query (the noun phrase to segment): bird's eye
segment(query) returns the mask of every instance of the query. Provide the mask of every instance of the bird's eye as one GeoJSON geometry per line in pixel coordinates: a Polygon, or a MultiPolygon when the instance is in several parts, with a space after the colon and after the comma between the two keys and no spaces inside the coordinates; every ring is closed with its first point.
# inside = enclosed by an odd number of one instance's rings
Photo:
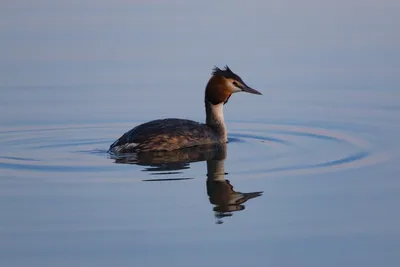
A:
{"type": "Polygon", "coordinates": [[[239,87],[238,83],[235,81],[233,81],[233,85],[236,87],[239,87]]]}

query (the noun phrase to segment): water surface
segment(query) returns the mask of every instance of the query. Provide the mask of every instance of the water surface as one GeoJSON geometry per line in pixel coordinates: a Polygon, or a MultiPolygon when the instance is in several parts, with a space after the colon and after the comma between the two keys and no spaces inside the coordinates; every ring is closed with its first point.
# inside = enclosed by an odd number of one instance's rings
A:
{"type": "Polygon", "coordinates": [[[267,266],[398,266],[400,241],[400,184],[398,175],[400,171],[400,122],[399,37],[398,3],[389,1],[379,4],[357,1],[326,5],[264,2],[228,6],[218,3],[210,10],[210,3],[191,5],[186,3],[161,4],[118,1],[112,4],[98,1],[89,8],[76,1],[62,5],[40,0],[37,4],[2,4],[0,34],[2,38],[0,88],[0,266],[267,266]],[[107,153],[108,146],[122,134],[136,125],[152,119],[175,117],[204,121],[204,88],[214,63],[221,67],[226,63],[251,86],[261,91],[263,96],[240,94],[233,95],[224,109],[229,135],[227,147],[169,155],[168,161],[130,158],[116,158],[107,153]]]}

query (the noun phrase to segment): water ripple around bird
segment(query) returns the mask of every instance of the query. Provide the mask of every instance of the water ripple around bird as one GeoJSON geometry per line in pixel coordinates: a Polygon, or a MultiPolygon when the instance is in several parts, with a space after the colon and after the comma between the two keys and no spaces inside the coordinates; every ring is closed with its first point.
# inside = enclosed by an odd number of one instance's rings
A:
{"type": "MultiPolygon", "coordinates": [[[[373,149],[373,144],[359,136],[356,131],[343,129],[337,130],[333,127],[329,128],[300,124],[253,123],[245,122],[228,122],[229,130],[229,140],[226,159],[227,171],[231,173],[243,174],[247,177],[261,177],[307,173],[339,171],[350,168],[360,167],[385,161],[385,155],[373,149]]],[[[47,127],[13,128],[1,131],[0,143],[3,148],[0,154],[0,169],[14,178],[17,171],[22,172],[34,172],[39,176],[45,173],[49,175],[68,173],[85,173],[88,177],[99,176],[103,173],[115,172],[115,176],[122,176],[121,171],[127,168],[115,163],[114,159],[107,153],[108,146],[118,135],[133,125],[123,124],[75,125],[47,127]]],[[[162,164],[163,168],[157,165],[140,166],[131,161],[129,166],[140,172],[140,176],[132,173],[132,177],[141,176],[141,180],[152,180],[143,178],[143,173],[154,175],[164,174],[166,180],[184,180],[199,176],[192,173],[183,175],[202,160],[196,160],[192,162],[188,160],[179,164],[171,165],[162,164]]],[[[200,175],[205,175],[203,170],[200,175]]]]}

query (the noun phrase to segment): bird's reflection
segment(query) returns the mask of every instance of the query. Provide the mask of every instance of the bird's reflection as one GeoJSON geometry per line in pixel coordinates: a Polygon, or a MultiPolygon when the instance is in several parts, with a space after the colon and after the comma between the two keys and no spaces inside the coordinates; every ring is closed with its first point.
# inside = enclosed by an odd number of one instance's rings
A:
{"type": "Polygon", "coordinates": [[[215,158],[221,153],[227,153],[223,151],[226,150],[225,146],[217,145],[203,145],[205,146],[200,146],[171,151],[167,151],[147,152],[135,154],[131,154],[111,155],[112,159],[114,159],[117,164],[135,164],[147,167],[143,170],[153,173],[151,174],[177,174],[182,173],[182,171],[190,168],[190,163],[204,161],[215,158]]]}
{"type": "Polygon", "coordinates": [[[219,224],[223,223],[222,218],[232,216],[232,213],[236,211],[240,211],[245,209],[244,203],[250,199],[258,197],[262,195],[263,191],[245,193],[239,192],[234,190],[229,180],[224,179],[227,174],[225,172],[224,163],[226,156],[226,147],[225,145],[220,154],[216,158],[207,160],[207,178],[206,185],[210,203],[216,206],[213,209],[215,213],[215,217],[217,218],[217,223],[219,224]]]}
{"type": "MultiPolygon", "coordinates": [[[[233,212],[240,211],[245,209],[244,203],[251,199],[261,196],[263,191],[244,193],[235,191],[229,180],[225,180],[225,171],[224,164],[227,154],[227,148],[225,143],[218,145],[211,145],[201,146],[173,151],[163,152],[158,152],[134,154],[112,155],[115,163],[124,164],[135,164],[147,167],[144,170],[152,173],[152,175],[169,175],[180,174],[184,170],[190,168],[190,163],[202,161],[207,161],[207,174],[206,187],[210,203],[214,205],[213,210],[218,224],[221,224],[223,218],[232,216],[233,212]]],[[[179,178],[147,179],[143,181],[171,181],[193,179],[185,177],[179,178]]]]}

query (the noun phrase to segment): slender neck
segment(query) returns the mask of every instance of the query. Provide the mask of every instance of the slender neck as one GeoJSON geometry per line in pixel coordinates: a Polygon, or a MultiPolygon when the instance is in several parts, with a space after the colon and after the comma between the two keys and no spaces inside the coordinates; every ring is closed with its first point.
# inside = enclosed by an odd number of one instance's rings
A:
{"type": "Polygon", "coordinates": [[[227,141],[227,133],[225,124],[224,120],[223,109],[223,103],[221,103],[214,105],[211,103],[206,99],[205,101],[206,119],[206,124],[220,135],[221,139],[225,142],[227,141]]]}

